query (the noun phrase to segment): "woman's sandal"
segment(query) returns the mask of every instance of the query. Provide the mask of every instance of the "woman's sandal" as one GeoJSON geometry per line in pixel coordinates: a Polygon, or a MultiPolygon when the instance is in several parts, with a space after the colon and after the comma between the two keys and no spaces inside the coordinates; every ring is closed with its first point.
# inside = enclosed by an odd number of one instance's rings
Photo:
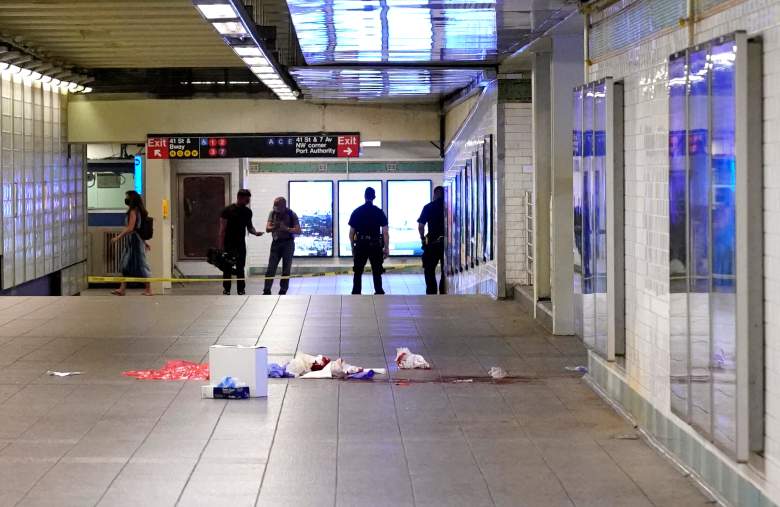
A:
{"type": "Polygon", "coordinates": [[[113,290],[112,289],[111,294],[118,296],[125,296],[125,293],[116,289],[118,290],[113,290]]]}

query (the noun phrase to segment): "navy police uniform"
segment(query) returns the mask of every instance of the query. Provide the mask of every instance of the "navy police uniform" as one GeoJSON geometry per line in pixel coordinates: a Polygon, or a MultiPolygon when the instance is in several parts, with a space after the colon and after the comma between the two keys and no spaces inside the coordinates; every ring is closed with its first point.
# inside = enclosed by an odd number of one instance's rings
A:
{"type": "Polygon", "coordinates": [[[387,227],[388,220],[384,212],[369,201],[353,211],[348,224],[356,231],[356,237],[353,246],[354,273],[352,294],[361,294],[362,288],[362,277],[367,260],[371,264],[375,293],[384,294],[382,283],[384,239],[380,227],[387,227]]]}
{"type": "Polygon", "coordinates": [[[426,294],[432,295],[445,293],[444,258],[444,199],[439,198],[425,205],[418,220],[418,224],[427,225],[427,233],[424,239],[422,261],[424,270],[426,286],[426,294]],[[437,287],[436,278],[436,268],[440,263],[442,271],[441,279],[437,287]]]}

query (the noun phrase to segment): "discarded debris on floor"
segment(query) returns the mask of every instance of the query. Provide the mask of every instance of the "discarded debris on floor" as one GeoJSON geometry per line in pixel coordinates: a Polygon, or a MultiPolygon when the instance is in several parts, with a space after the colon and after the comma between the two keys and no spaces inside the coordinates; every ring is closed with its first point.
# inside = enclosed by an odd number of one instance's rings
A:
{"type": "Polygon", "coordinates": [[[216,379],[240,379],[248,388],[249,392],[248,396],[254,398],[268,396],[268,353],[267,348],[261,346],[213,345],[209,349],[209,361],[212,377],[216,379]]]}
{"type": "Polygon", "coordinates": [[[320,355],[316,356],[304,353],[298,353],[287,365],[270,364],[268,370],[268,376],[273,378],[296,377],[310,379],[316,378],[325,379],[333,378],[344,379],[367,380],[372,378],[377,374],[386,374],[386,368],[367,368],[350,365],[341,358],[331,360],[328,356],[320,355]]]}
{"type": "Polygon", "coordinates": [[[400,369],[428,369],[432,368],[422,355],[412,353],[409,348],[403,347],[396,350],[397,353],[395,361],[397,365],[400,369]]]}
{"type": "Polygon", "coordinates": [[[500,367],[496,366],[492,367],[491,367],[488,373],[492,378],[497,379],[501,379],[506,378],[508,374],[507,371],[500,367]]]}
{"type": "Polygon", "coordinates": [[[588,374],[588,370],[586,366],[578,365],[580,366],[566,366],[564,369],[567,371],[576,372],[584,374],[588,374]]]}
{"type": "Polygon", "coordinates": [[[239,379],[231,377],[225,377],[216,385],[212,385],[202,386],[201,394],[203,398],[228,399],[248,399],[250,396],[250,389],[248,385],[239,379]]]}
{"type": "Polygon", "coordinates": [[[163,380],[167,381],[178,380],[209,380],[209,364],[200,364],[183,360],[171,360],[166,363],[161,369],[139,370],[135,370],[122,372],[124,376],[133,377],[142,380],[163,380]]]}
{"type": "Polygon", "coordinates": [[[296,376],[286,370],[286,365],[280,365],[277,363],[270,363],[268,366],[268,378],[293,378],[296,376]]]}
{"type": "Polygon", "coordinates": [[[69,372],[63,372],[53,371],[49,370],[48,372],[47,370],[47,375],[51,376],[64,377],[73,376],[82,374],[82,372],[75,371],[69,372]]]}

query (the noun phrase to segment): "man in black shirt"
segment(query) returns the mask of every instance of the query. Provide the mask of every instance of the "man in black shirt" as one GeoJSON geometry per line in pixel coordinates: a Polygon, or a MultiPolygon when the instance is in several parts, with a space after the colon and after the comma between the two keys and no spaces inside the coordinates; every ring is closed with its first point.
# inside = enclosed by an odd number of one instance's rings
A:
{"type": "Polygon", "coordinates": [[[425,205],[418,220],[418,229],[423,247],[422,261],[424,269],[426,285],[426,294],[433,295],[437,294],[436,271],[437,264],[441,264],[441,277],[438,287],[438,294],[445,294],[444,257],[444,188],[438,185],[434,190],[434,200],[430,203],[425,205]],[[425,232],[426,223],[428,227],[427,236],[425,232]]]}
{"type": "Polygon", "coordinates": [[[237,201],[224,209],[221,214],[220,220],[218,247],[236,258],[236,272],[224,271],[223,294],[229,295],[231,290],[231,278],[234,273],[237,277],[237,289],[239,295],[245,295],[245,276],[244,271],[246,259],[246,248],[245,237],[247,232],[259,237],[264,233],[255,231],[252,222],[252,212],[249,206],[251,199],[251,192],[246,189],[240,189],[237,195],[237,201]]]}
{"type": "MultiPolygon", "coordinates": [[[[301,234],[301,229],[298,216],[287,207],[287,203],[285,197],[277,197],[274,201],[272,210],[269,214],[266,227],[266,232],[272,233],[273,240],[271,246],[263,293],[270,296],[273,283],[273,278],[276,273],[280,259],[282,262],[282,277],[290,277],[292,261],[295,249],[294,234],[301,234]]],[[[279,295],[287,294],[289,286],[289,278],[281,278],[279,295]]]]}
{"type": "Polygon", "coordinates": [[[351,241],[354,265],[353,287],[352,294],[361,294],[362,288],[362,276],[367,260],[371,265],[375,294],[380,295],[385,294],[382,285],[383,260],[389,255],[389,242],[388,221],[384,212],[373,204],[376,194],[372,186],[365,189],[365,204],[354,210],[349,220],[350,230],[349,236],[351,241]]]}

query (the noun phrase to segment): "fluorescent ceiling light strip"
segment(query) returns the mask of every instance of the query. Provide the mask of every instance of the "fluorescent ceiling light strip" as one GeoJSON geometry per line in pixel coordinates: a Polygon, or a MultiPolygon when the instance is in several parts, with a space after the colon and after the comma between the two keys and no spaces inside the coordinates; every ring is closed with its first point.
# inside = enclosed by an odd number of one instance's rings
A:
{"type": "Polygon", "coordinates": [[[248,66],[253,67],[257,66],[258,67],[271,67],[269,61],[264,57],[243,57],[242,59],[248,66]]]}
{"type": "Polygon", "coordinates": [[[232,6],[226,2],[215,2],[210,4],[196,4],[196,8],[200,11],[203,17],[208,20],[229,19],[237,18],[238,15],[232,6]]]}
{"type": "Polygon", "coordinates": [[[232,48],[237,55],[241,57],[261,57],[265,58],[265,55],[261,49],[256,46],[232,46],[232,48]]]}
{"type": "Polygon", "coordinates": [[[217,31],[222,35],[248,35],[246,29],[240,21],[228,21],[224,22],[213,22],[212,24],[217,31]]]}

